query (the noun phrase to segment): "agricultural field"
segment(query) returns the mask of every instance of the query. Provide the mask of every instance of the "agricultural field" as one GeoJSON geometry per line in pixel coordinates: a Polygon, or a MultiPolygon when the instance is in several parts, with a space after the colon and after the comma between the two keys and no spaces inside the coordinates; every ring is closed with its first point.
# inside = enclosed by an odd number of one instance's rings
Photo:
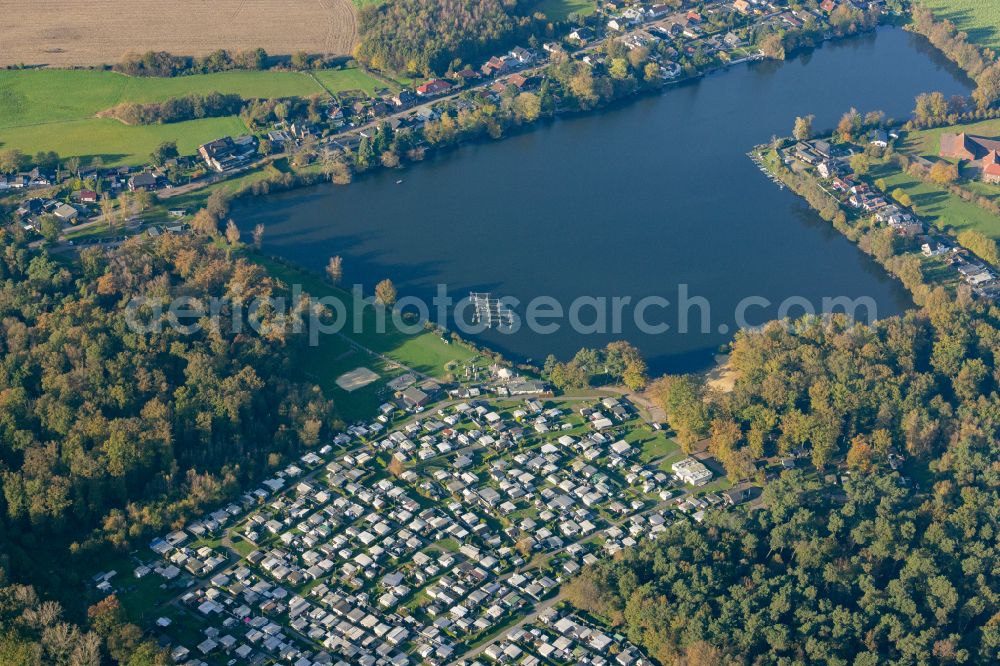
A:
{"type": "Polygon", "coordinates": [[[1000,3],[995,0],[923,0],[923,4],[930,8],[938,19],[947,19],[953,22],[961,30],[969,34],[969,40],[981,46],[1000,51],[1000,3]]]}
{"type": "Polygon", "coordinates": [[[0,32],[3,36],[3,47],[0,51],[0,65],[25,64],[65,67],[116,63],[125,53],[162,50],[181,55],[204,55],[220,48],[231,50],[262,48],[271,54],[279,55],[299,52],[347,55],[357,40],[355,8],[351,0],[316,0],[309,2],[287,2],[280,0],[212,0],[175,0],[171,2],[145,3],[138,9],[110,0],[96,0],[85,3],[69,3],[52,0],[36,0],[28,3],[11,0],[0,0],[0,32]]]}
{"type": "Polygon", "coordinates": [[[567,19],[570,14],[576,14],[582,16],[588,16],[596,11],[596,4],[595,0],[542,0],[536,5],[535,10],[544,13],[551,21],[562,21],[567,19]]]}

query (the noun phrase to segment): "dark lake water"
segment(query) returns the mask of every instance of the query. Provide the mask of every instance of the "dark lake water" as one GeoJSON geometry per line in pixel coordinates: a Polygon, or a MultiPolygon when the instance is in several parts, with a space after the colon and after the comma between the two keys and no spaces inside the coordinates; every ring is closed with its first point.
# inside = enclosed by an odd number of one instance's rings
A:
{"type": "MultiPolygon", "coordinates": [[[[745,308],[743,320],[754,325],[781,314],[778,305],[798,296],[819,311],[824,297],[872,298],[880,318],[896,314],[912,304],[903,287],[790,193],[775,186],[744,155],[752,146],[789,133],[796,115],[816,114],[816,128],[832,127],[847,108],[882,109],[891,117],[908,115],[919,92],[969,93],[969,83],[921,38],[890,27],[873,34],[827,45],[783,63],[743,64],[656,95],[630,101],[599,113],[560,120],[498,142],[469,145],[404,170],[378,173],[346,187],[326,185],[250,200],[235,207],[234,217],[244,231],[265,223],[265,250],[319,270],[333,254],[344,256],[345,283],[362,283],[369,292],[377,281],[389,276],[403,294],[430,298],[441,283],[456,300],[480,290],[526,302],[538,296],[552,296],[567,310],[577,297],[629,297],[632,304],[623,307],[621,334],[614,334],[609,302],[606,334],[575,333],[566,318],[554,334],[486,332],[473,337],[515,358],[540,360],[550,353],[566,359],[582,346],[597,347],[624,336],[640,347],[654,371],[684,372],[704,368],[736,328],[738,304],[746,298],[766,299],[771,306],[745,308]],[[646,322],[671,326],[666,333],[639,332],[633,305],[650,295],[666,298],[670,306],[655,302],[643,312],[646,322]],[[702,332],[700,305],[680,306],[682,284],[690,299],[704,298],[710,309],[709,330],[702,332]],[[681,333],[682,312],[689,312],[689,333],[681,333]]],[[[577,319],[590,325],[595,319],[594,308],[583,303],[577,319]]]]}

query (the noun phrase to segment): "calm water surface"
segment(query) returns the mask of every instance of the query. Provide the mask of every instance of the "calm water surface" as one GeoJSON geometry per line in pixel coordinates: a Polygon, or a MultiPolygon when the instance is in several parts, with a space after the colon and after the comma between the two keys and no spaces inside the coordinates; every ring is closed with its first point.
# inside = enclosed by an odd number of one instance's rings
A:
{"type": "MultiPolygon", "coordinates": [[[[747,310],[746,318],[755,324],[776,316],[778,302],[800,296],[819,307],[822,297],[873,297],[880,317],[896,314],[912,304],[904,289],[787,190],[779,190],[744,155],[752,146],[789,133],[796,115],[816,114],[816,128],[833,127],[846,108],[882,109],[891,117],[908,115],[918,92],[939,90],[948,95],[969,92],[969,83],[920,37],[887,27],[876,34],[824,46],[787,62],[747,64],[591,115],[559,120],[538,129],[494,143],[473,144],[407,169],[376,174],[346,187],[327,185],[246,201],[233,214],[243,230],[265,223],[265,250],[320,270],[334,253],[344,256],[346,282],[362,282],[369,291],[378,280],[390,276],[403,294],[430,297],[440,282],[458,299],[475,289],[525,301],[544,294],[568,306],[578,296],[665,297],[673,306],[647,310],[647,320],[672,326],[664,335],[639,333],[626,307],[622,335],[576,334],[565,323],[557,334],[487,332],[477,338],[515,358],[570,357],[577,349],[624,337],[641,347],[654,371],[690,372],[708,364],[719,345],[731,339],[737,305],[745,297],[764,297],[774,306],[747,310]],[[679,334],[678,286],[685,284],[691,297],[704,297],[711,306],[711,332],[679,334]]],[[[689,310],[693,329],[700,328],[698,308],[689,310]]],[[[591,322],[593,310],[584,308],[579,319],[591,322]]]]}

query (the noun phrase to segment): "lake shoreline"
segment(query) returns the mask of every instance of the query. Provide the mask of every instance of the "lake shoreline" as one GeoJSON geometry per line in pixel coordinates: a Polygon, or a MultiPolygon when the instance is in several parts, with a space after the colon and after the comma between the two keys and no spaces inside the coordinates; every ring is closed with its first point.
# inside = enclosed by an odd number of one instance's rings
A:
{"type": "MultiPolygon", "coordinates": [[[[664,183],[695,181],[694,173],[703,167],[681,168],[669,154],[687,155],[692,149],[679,147],[672,139],[667,154],[655,146],[668,139],[656,128],[675,127],[676,118],[705,116],[703,108],[711,110],[698,133],[710,133],[719,105],[698,99],[708,96],[712,99],[726,91],[737,98],[755,94],[761,99],[749,101],[748,115],[757,129],[742,129],[735,138],[726,139],[734,148],[723,152],[711,147],[707,152],[727,155],[717,178],[727,183],[727,203],[734,198],[743,200],[713,214],[702,205],[674,214],[672,204],[647,206],[643,213],[670,225],[680,222],[685,232],[696,236],[673,238],[665,248],[667,255],[656,257],[654,246],[666,240],[659,231],[661,224],[643,225],[637,221],[625,223],[623,239],[636,235],[658,239],[641,243],[653,266],[681,261],[676,270],[665,267],[658,276],[642,281],[630,280],[620,286],[621,293],[640,295],[670,284],[669,276],[664,283],[663,274],[680,271],[681,282],[691,282],[698,290],[701,282],[718,283],[728,271],[712,271],[706,264],[719,263],[750,270],[755,278],[736,282],[737,289],[763,289],[766,295],[783,293],[777,282],[806,294],[828,292],[830,296],[845,294],[849,296],[875,295],[885,313],[896,314],[913,306],[908,293],[876,264],[837,234],[832,235],[845,244],[830,255],[831,235],[801,207],[799,198],[789,193],[782,195],[769,183],[758,182],[759,175],[745,156],[746,151],[768,136],[781,135],[790,97],[773,90],[765,94],[753,92],[763,86],[791,86],[797,92],[804,82],[810,82],[810,96],[842,101],[825,102],[828,112],[822,121],[832,125],[839,113],[853,104],[866,105],[889,104],[888,110],[898,116],[905,108],[898,101],[934,85],[934,78],[920,75],[920,71],[935,72],[940,81],[950,81],[953,89],[962,84],[953,79],[952,69],[928,60],[919,52],[926,43],[924,38],[896,29],[886,29],[859,40],[837,40],[781,64],[727,67],[695,80],[685,80],[669,86],[669,94],[630,96],[601,108],[599,114],[590,112],[560,115],[559,122],[536,123],[505,136],[509,141],[474,141],[460,145],[463,155],[458,160],[446,150],[436,151],[423,162],[424,169],[406,169],[405,183],[397,186],[394,182],[405,177],[380,170],[355,179],[352,187],[318,187],[244,201],[238,204],[234,216],[241,228],[251,228],[254,222],[263,223],[268,230],[265,235],[266,251],[314,269],[321,268],[331,254],[342,254],[349,262],[352,279],[372,284],[388,276],[402,288],[402,293],[425,293],[434,275],[439,274],[457,284],[456,295],[465,290],[521,295],[532,292],[527,284],[503,285],[512,277],[504,267],[483,272],[482,268],[439,270],[455,259],[470,265],[469,253],[463,251],[453,257],[454,251],[428,253],[411,245],[429,243],[441,233],[441,240],[453,240],[445,222],[434,222],[430,210],[436,210],[447,219],[457,214],[464,230],[456,239],[461,245],[499,242],[492,230],[504,228],[512,240],[500,242],[489,254],[516,257],[523,253],[525,240],[548,247],[566,244],[565,234],[553,233],[551,225],[524,224],[516,219],[520,215],[549,217],[553,214],[573,219],[574,227],[585,222],[566,250],[556,254],[577,252],[582,237],[595,233],[606,233],[607,227],[595,226],[590,217],[620,218],[630,213],[594,201],[596,207],[575,201],[597,196],[589,182],[595,171],[604,172],[603,161],[608,153],[625,155],[635,173],[658,172],[664,183]],[[873,56],[893,54],[921,65],[905,84],[900,94],[887,95],[884,82],[869,81],[855,94],[843,94],[822,85],[826,70],[839,71],[853,63],[863,63],[873,56]],[[728,245],[746,243],[760,255],[760,260],[719,256],[693,263],[677,254],[687,248],[696,253],[705,251],[706,243],[722,242],[728,245]],[[775,232],[786,236],[791,230],[796,240],[787,241],[795,248],[801,241],[810,245],[790,254],[772,245],[761,254],[754,244],[762,242],[752,230],[761,224],[772,225],[770,210],[782,217],[781,231],[763,231],[764,237],[775,232]],[[475,222],[467,216],[478,217],[493,206],[498,192],[508,192],[537,205],[517,205],[505,216],[488,213],[489,222],[475,222]],[[837,280],[830,282],[816,278],[781,280],[778,272],[792,270],[792,276],[813,268],[830,273],[834,261],[857,268],[846,270],[836,268],[837,280]],[[528,179],[502,176],[487,188],[464,172],[481,172],[482,179],[498,179],[498,172],[523,170],[534,175],[528,179]],[[553,176],[549,161],[565,156],[582,163],[583,167],[561,162],[558,171],[569,169],[573,176],[553,176]],[[641,118],[640,130],[653,144],[636,139],[627,128],[632,117],[641,118]],[[412,207],[425,198],[421,192],[437,201],[424,216],[412,207]],[[725,231],[727,221],[745,218],[748,212],[752,218],[733,228],[735,235],[725,231]],[[700,229],[712,230],[710,236],[722,235],[714,241],[700,240],[700,229]],[[325,239],[339,236],[340,240],[331,243],[330,253],[323,258],[325,239]],[[549,179],[574,180],[553,189],[549,179]],[[779,113],[754,111],[754,105],[776,109],[779,113]],[[390,221],[373,225],[365,221],[383,219],[390,221]],[[770,287],[754,287],[763,278],[770,287]],[[508,251],[499,250],[510,243],[517,244],[508,251]],[[386,244],[374,240],[385,236],[386,244]],[[300,219],[303,214],[309,215],[311,220],[300,219]],[[393,203],[383,203],[387,196],[393,203]],[[815,235],[817,229],[822,235],[819,239],[815,235]],[[734,162],[738,149],[739,163],[734,162]]],[[[680,347],[672,348],[671,336],[647,350],[640,345],[654,372],[700,372],[711,367],[714,355],[731,341],[731,335],[722,336],[714,333],[703,338],[688,336],[680,347]]],[[[550,348],[560,358],[569,358],[581,346],[604,346],[604,337],[573,345],[560,339],[549,338],[542,349],[524,342],[492,334],[474,337],[476,344],[497,351],[512,361],[539,364],[550,348]]],[[[564,268],[559,274],[576,274],[590,284],[587,276],[579,276],[579,262],[567,262],[564,257],[552,257],[550,253],[533,253],[529,262],[557,263],[564,268]]],[[[614,191],[634,179],[625,179],[614,170],[597,187],[601,190],[614,191]]],[[[661,191],[669,203],[679,193],[686,205],[696,205],[679,183],[661,191]]],[[[730,296],[713,296],[711,291],[706,294],[723,311],[730,311],[730,296]]],[[[704,157],[705,167],[718,171],[720,162],[706,153],[704,157]]],[[[608,248],[602,248],[600,254],[580,261],[587,263],[594,261],[604,263],[608,248]]],[[[600,285],[580,286],[581,293],[602,293],[600,285]]],[[[646,186],[646,178],[640,177],[632,186],[640,193],[646,186]]],[[[547,278],[540,282],[561,289],[566,285],[557,285],[547,278]]],[[[610,277],[605,286],[619,283],[610,277]]],[[[682,140],[684,147],[696,138],[682,140]]],[[[811,106],[794,112],[808,112],[811,106]]],[[[894,67],[883,67],[887,72],[894,71],[894,67]]],[[[627,329],[619,337],[631,335],[627,329]]],[[[526,262],[518,260],[512,266],[526,262]]]]}

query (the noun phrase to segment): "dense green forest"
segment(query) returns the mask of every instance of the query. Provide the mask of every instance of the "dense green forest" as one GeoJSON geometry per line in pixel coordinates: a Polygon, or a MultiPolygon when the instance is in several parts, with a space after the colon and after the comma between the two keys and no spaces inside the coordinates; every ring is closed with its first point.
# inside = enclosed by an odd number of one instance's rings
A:
{"type": "Polygon", "coordinates": [[[625,553],[623,558],[593,566],[569,591],[574,604],[614,623],[664,664],[872,664],[995,663],[1000,659],[1000,554],[997,547],[1000,512],[1000,404],[996,356],[1000,351],[998,311],[964,302],[945,302],[867,327],[805,319],[790,326],[774,323],[761,332],[739,334],[731,361],[741,374],[732,392],[703,403],[704,391],[695,380],[672,378],[664,391],[676,426],[708,435],[714,452],[735,475],[754,479],[757,462],[804,446],[821,469],[840,462],[843,483],[820,472],[788,471],[765,485],[762,507],[716,514],[700,527],[683,521],[659,541],[625,553]],[[896,451],[907,459],[902,474],[889,468],[888,455],[896,451]]]}
{"type": "Polygon", "coordinates": [[[6,232],[0,232],[0,549],[3,566],[14,580],[30,580],[44,592],[65,594],[78,583],[77,575],[110,547],[136,546],[181,520],[240,491],[240,482],[318,442],[334,421],[332,407],[315,388],[288,380],[301,338],[292,331],[294,317],[264,308],[258,313],[269,327],[258,333],[251,327],[234,325],[230,305],[222,308],[218,324],[189,335],[169,326],[147,333],[129,326],[130,317],[146,319],[152,308],[131,311],[125,306],[135,297],[168,300],[179,296],[252,298],[284,293],[258,266],[198,238],[167,235],[157,239],[135,238],[110,253],[89,248],[72,264],[29,249],[6,232]]]}
{"type": "Polygon", "coordinates": [[[364,6],[359,13],[359,33],[361,41],[356,53],[358,59],[374,69],[386,69],[429,76],[433,73],[443,73],[454,60],[475,63],[492,55],[495,48],[514,42],[518,36],[528,31],[534,20],[517,14],[517,2],[512,0],[395,0],[391,2],[364,6]]]}

